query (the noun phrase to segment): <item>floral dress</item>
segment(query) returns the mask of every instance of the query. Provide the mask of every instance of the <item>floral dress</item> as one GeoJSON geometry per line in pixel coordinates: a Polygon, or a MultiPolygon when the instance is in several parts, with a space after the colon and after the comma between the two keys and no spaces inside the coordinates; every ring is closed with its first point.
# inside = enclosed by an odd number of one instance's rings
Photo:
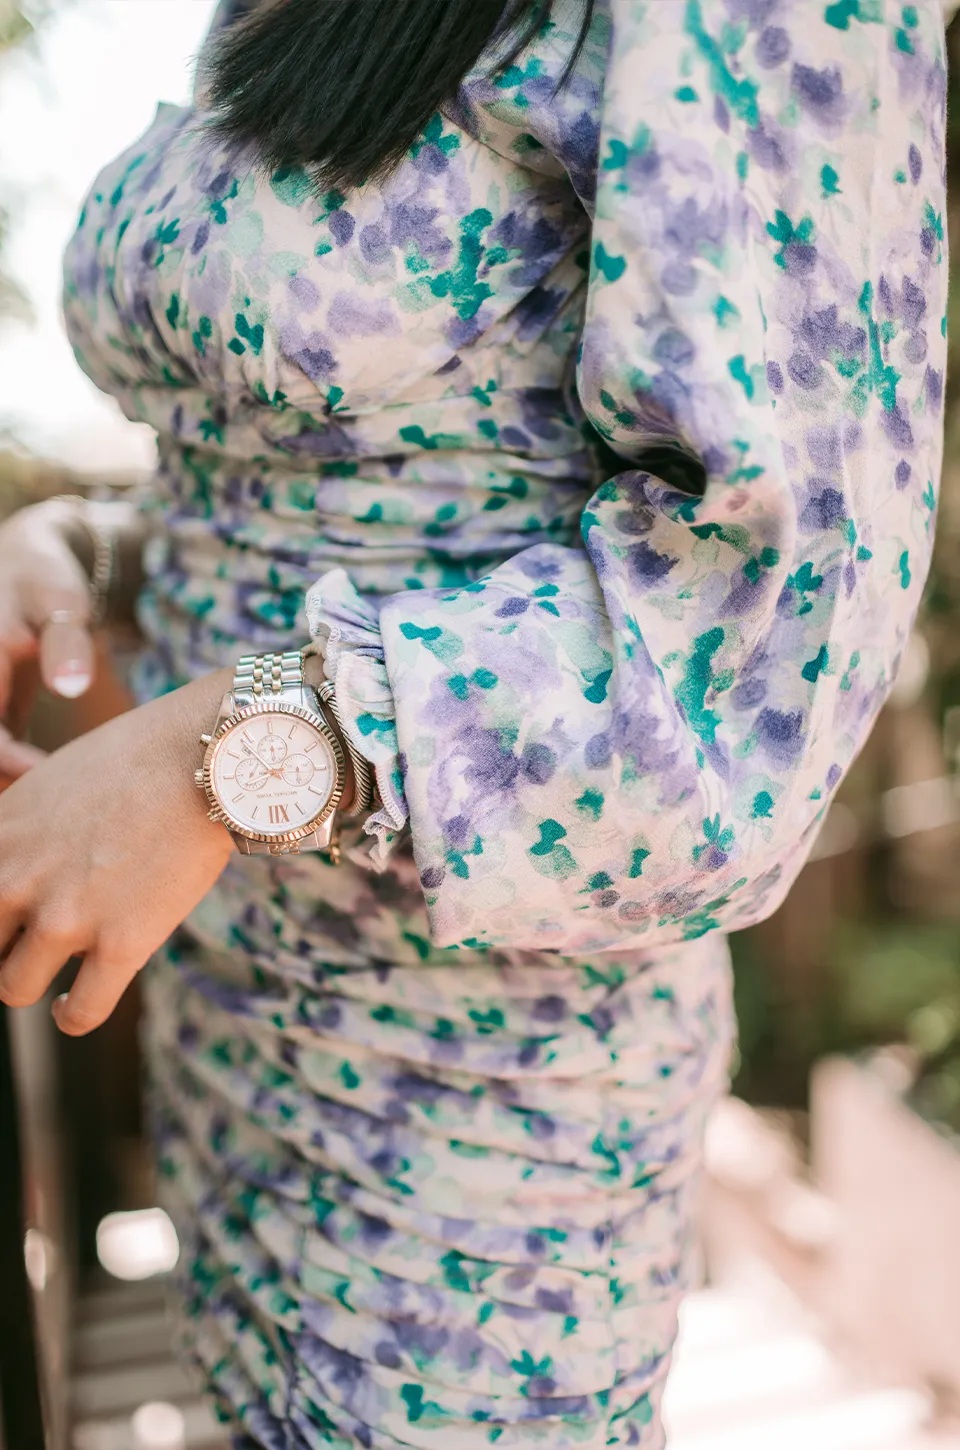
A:
{"type": "Polygon", "coordinates": [[[337,869],[317,856],[237,860],[148,971],[148,1047],[161,1178],[181,1231],[185,1340],[241,1447],[458,1450],[661,1445],[660,1399],[686,1280],[703,1121],[725,1082],[732,1032],[725,932],[758,921],[782,901],[895,676],[928,569],[940,466],[945,337],[943,12],[935,0],[598,0],[587,40],[563,85],[582,11],[562,0],[541,36],[497,78],[480,65],[387,182],[343,195],[294,170],[266,174],[203,127],[204,107],[161,107],[151,128],[97,179],[66,257],[66,322],[82,367],[131,417],[154,425],[160,446],[137,685],[144,698],[239,656],[319,637],[351,739],[375,766],[383,804],[337,869]]]}

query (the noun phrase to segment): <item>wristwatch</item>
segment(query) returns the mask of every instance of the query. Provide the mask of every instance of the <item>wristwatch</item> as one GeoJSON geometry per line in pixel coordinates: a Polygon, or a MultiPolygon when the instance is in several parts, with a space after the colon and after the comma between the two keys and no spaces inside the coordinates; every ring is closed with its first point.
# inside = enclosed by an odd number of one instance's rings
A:
{"type": "Polygon", "coordinates": [[[316,689],[304,679],[304,650],[279,654],[247,655],[239,660],[231,691],[223,696],[213,732],[199,737],[206,749],[202,767],[195,772],[195,782],[208,796],[210,818],[224,823],[242,854],[296,854],[306,851],[326,851],[333,862],[340,862],[339,804],[352,777],[353,793],[349,813],[351,819],[369,810],[373,796],[371,770],[340,729],[333,684],[326,681],[316,689]]]}

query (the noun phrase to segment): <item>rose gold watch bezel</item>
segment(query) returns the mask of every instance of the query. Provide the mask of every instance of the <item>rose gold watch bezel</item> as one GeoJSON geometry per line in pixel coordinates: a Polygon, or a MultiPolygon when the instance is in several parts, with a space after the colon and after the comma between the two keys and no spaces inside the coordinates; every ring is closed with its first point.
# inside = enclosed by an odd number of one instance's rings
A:
{"type": "Polygon", "coordinates": [[[280,846],[291,845],[316,831],[336,810],[343,793],[346,779],[346,762],[340,743],[333,731],[320,716],[306,707],[287,701],[269,699],[238,707],[220,721],[205,751],[202,769],[203,788],[217,816],[230,831],[251,840],[280,846]],[[311,819],[288,831],[268,833],[254,830],[236,819],[218,794],[213,782],[213,762],[224,737],[242,722],[265,715],[294,716],[310,724],[329,743],[336,767],[336,779],[330,796],[320,811],[311,819]]]}

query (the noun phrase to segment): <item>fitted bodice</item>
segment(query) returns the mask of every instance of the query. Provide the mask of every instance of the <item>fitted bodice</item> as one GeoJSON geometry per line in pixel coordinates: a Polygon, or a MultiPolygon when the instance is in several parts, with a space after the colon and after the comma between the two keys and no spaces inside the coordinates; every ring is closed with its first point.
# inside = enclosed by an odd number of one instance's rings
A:
{"type": "Polygon", "coordinates": [[[152,501],[164,524],[151,548],[141,619],[174,681],[233,657],[239,645],[276,648],[296,634],[304,589],[323,570],[341,564],[366,594],[466,583],[532,543],[577,541],[579,517],[597,475],[573,388],[573,364],[583,316],[603,34],[602,16],[567,84],[557,90],[580,20],[575,3],[569,18],[497,83],[478,72],[392,178],[344,197],[297,171],[268,174],[214,142],[206,126],[202,100],[188,110],[162,106],[147,133],[102,173],[89,197],[66,261],[68,327],[85,369],[134,416],[157,429],[160,457],[152,501]]]}

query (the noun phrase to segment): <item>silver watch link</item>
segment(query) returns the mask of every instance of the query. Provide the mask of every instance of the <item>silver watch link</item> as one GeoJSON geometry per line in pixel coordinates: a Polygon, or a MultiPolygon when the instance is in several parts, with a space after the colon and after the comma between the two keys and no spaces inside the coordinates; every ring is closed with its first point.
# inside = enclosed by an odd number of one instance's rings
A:
{"type": "Polygon", "coordinates": [[[231,690],[223,698],[213,732],[200,738],[206,749],[203,764],[194,777],[210,801],[209,816],[225,824],[241,854],[279,855],[323,850],[334,864],[340,861],[340,802],[352,774],[353,792],[349,815],[351,819],[369,810],[373,796],[372,771],[343,732],[332,683],[326,680],[316,688],[304,679],[304,650],[244,656],[238,661],[231,690]]]}

